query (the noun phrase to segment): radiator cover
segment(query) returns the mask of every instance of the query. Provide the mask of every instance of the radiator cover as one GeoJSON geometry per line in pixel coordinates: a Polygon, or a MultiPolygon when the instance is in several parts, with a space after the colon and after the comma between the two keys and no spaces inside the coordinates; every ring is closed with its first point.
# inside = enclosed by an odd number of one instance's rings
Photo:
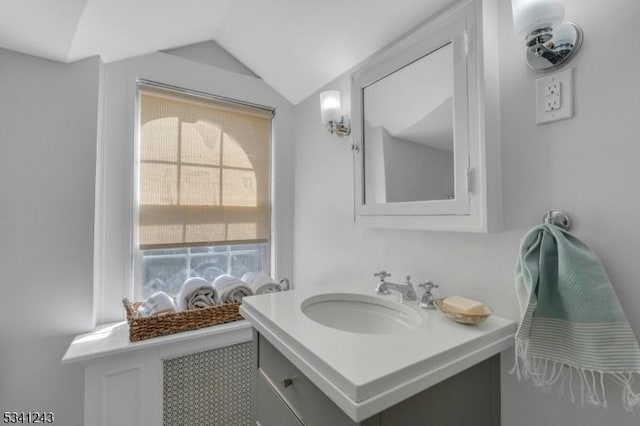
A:
{"type": "Polygon", "coordinates": [[[251,403],[252,387],[255,373],[253,341],[187,355],[163,361],[163,426],[205,426],[209,425],[222,426],[242,426],[251,424],[252,410],[251,403]]]}

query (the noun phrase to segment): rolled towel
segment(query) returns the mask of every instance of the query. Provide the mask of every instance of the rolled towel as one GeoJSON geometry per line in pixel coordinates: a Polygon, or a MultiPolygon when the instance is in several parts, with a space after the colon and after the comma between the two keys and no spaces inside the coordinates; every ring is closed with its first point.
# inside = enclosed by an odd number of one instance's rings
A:
{"type": "Polygon", "coordinates": [[[213,282],[213,286],[220,296],[221,303],[241,303],[243,297],[246,296],[253,295],[253,291],[249,288],[245,282],[229,275],[224,274],[217,277],[213,282]]]}
{"type": "Polygon", "coordinates": [[[242,276],[242,281],[246,282],[254,294],[258,295],[268,293],[278,292],[282,290],[281,285],[274,280],[269,276],[261,272],[247,272],[242,276]]]}
{"type": "Polygon", "coordinates": [[[158,291],[149,296],[138,308],[138,312],[139,316],[144,317],[166,312],[174,312],[178,310],[173,298],[163,291],[158,291]]]}
{"type": "Polygon", "coordinates": [[[206,279],[199,277],[193,277],[186,280],[183,284],[176,298],[176,300],[179,310],[185,310],[203,308],[217,305],[220,301],[219,294],[213,286],[206,279]]]}

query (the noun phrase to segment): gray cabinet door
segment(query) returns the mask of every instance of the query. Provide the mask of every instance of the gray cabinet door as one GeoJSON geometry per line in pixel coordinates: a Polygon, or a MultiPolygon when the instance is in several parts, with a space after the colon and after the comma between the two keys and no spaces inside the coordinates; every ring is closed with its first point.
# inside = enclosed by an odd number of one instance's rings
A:
{"type": "Polygon", "coordinates": [[[257,375],[256,404],[255,410],[256,420],[256,426],[301,426],[302,424],[284,402],[271,387],[271,386],[260,373],[257,375]]]}
{"type": "Polygon", "coordinates": [[[499,354],[474,366],[416,395],[380,413],[382,426],[500,426],[500,378],[499,373],[500,365],[499,354]]]}
{"type": "Polygon", "coordinates": [[[285,401],[302,420],[306,424],[310,426],[356,426],[360,424],[354,422],[297,368],[261,335],[259,339],[259,349],[258,353],[259,363],[259,371],[267,377],[285,401]],[[286,378],[291,381],[289,385],[285,387],[283,382],[286,378]]]}
{"type": "Polygon", "coordinates": [[[256,336],[259,345],[258,356],[258,374],[256,410],[259,426],[284,426],[304,424],[310,426],[483,426],[500,426],[500,360],[498,355],[475,365],[359,423],[354,422],[318,388],[262,336],[256,336]],[[292,379],[285,388],[282,380],[287,378],[292,379]]]}

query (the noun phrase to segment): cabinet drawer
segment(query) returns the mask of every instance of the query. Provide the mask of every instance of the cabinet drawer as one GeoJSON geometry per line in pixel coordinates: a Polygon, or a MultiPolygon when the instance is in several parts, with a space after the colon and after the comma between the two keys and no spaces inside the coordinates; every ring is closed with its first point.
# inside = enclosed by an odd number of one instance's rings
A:
{"type": "Polygon", "coordinates": [[[260,370],[274,386],[285,401],[302,420],[306,424],[311,426],[315,425],[350,426],[357,425],[317,387],[260,334],[259,338],[258,361],[260,370]],[[290,383],[284,383],[288,379],[290,383]]]}
{"type": "Polygon", "coordinates": [[[262,374],[258,374],[256,388],[256,404],[255,408],[256,416],[256,426],[300,426],[302,425],[287,405],[278,395],[269,383],[265,379],[262,374]]]}

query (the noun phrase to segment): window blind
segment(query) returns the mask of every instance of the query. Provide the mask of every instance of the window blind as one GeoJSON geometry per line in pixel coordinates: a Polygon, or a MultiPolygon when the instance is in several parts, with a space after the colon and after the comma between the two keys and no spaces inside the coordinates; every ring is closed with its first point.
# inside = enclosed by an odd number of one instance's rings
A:
{"type": "Polygon", "coordinates": [[[140,101],[139,155],[139,190],[138,245],[141,250],[217,245],[262,243],[270,241],[270,150],[272,111],[215,99],[209,99],[141,85],[139,89],[140,101]]]}

